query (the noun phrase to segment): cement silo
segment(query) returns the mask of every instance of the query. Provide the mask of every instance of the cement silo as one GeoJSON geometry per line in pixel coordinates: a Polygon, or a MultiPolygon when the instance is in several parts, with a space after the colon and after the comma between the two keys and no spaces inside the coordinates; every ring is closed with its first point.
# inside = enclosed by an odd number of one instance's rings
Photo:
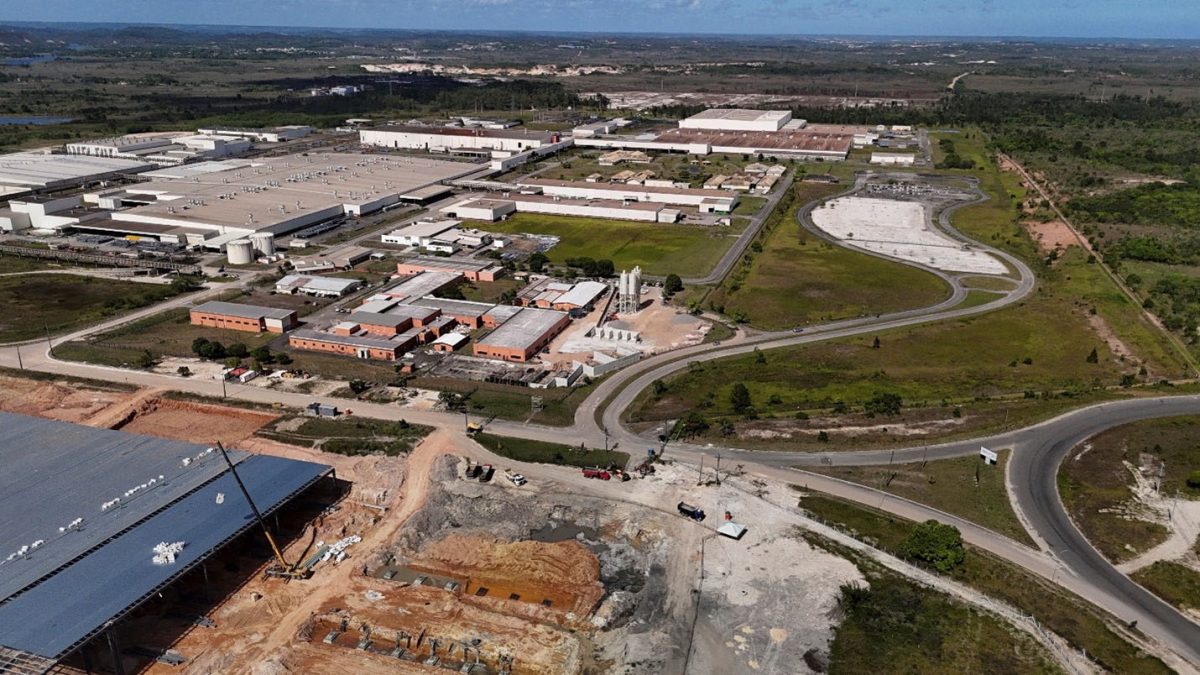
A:
{"type": "Polygon", "coordinates": [[[275,248],[274,235],[269,232],[259,232],[250,235],[249,239],[255,253],[261,256],[270,256],[275,254],[275,248]]]}
{"type": "Polygon", "coordinates": [[[640,309],[641,285],[642,287],[640,265],[629,272],[622,271],[619,279],[617,291],[617,312],[625,314],[634,313],[640,309]]]}
{"type": "Polygon", "coordinates": [[[228,261],[231,265],[242,265],[251,264],[254,260],[254,253],[253,246],[250,240],[243,239],[231,241],[227,244],[226,249],[228,261]]]}

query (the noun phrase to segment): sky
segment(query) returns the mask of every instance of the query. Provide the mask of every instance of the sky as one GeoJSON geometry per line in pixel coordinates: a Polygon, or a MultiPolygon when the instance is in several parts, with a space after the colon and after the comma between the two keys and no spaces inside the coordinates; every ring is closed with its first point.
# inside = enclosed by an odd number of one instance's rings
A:
{"type": "Polygon", "coordinates": [[[816,35],[991,36],[1200,39],[1200,2],[1194,0],[269,0],[0,0],[0,21],[41,21],[161,23],[460,30],[620,32],[816,35]]]}

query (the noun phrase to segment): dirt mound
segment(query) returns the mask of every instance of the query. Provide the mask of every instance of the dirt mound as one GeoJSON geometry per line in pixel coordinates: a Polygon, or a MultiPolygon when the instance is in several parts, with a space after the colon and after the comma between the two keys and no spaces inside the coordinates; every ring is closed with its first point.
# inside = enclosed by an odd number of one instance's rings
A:
{"type": "Polygon", "coordinates": [[[475,597],[504,598],[540,604],[581,618],[591,613],[603,595],[603,586],[600,582],[600,564],[596,556],[583,545],[574,541],[548,543],[528,540],[507,542],[486,535],[453,533],[424,547],[411,565],[436,574],[469,578],[464,594],[475,597]],[[481,589],[486,589],[482,595],[477,595],[481,589]]]}
{"type": "Polygon", "coordinates": [[[82,422],[128,396],[128,394],[118,391],[84,388],[56,382],[47,382],[11,377],[0,377],[0,411],[24,414],[71,422],[82,422]]]}
{"type": "Polygon", "coordinates": [[[276,419],[277,415],[232,408],[180,401],[155,397],[142,400],[135,405],[129,414],[114,418],[115,422],[109,427],[129,432],[195,442],[235,444],[249,437],[259,429],[276,419]]]}

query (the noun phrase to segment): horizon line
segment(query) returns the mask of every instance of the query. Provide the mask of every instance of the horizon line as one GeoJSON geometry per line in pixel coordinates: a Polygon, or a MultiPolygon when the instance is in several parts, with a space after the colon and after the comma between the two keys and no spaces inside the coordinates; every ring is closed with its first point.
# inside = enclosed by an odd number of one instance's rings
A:
{"type": "Polygon", "coordinates": [[[1140,41],[1190,43],[1200,43],[1200,38],[1132,36],[1004,35],[944,35],[911,33],[886,34],[824,33],[722,33],[700,32],[624,31],[603,31],[544,29],[426,28],[352,26],[339,27],[307,25],[167,22],[157,21],[14,20],[0,19],[0,26],[94,26],[273,30],[298,30],[318,32],[345,32],[350,31],[379,32],[514,35],[564,35],[628,37],[664,37],[685,38],[689,37],[722,38],[831,39],[835,38],[869,40],[919,39],[938,40],[996,40],[1001,41],[1024,40],[1049,41],[1140,41]]]}

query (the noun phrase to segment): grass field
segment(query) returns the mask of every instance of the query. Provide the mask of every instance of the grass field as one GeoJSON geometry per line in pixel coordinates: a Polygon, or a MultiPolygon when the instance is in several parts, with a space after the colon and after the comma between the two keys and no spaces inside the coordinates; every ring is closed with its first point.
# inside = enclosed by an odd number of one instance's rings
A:
{"type": "Polygon", "coordinates": [[[910,673],[956,675],[960,673],[1021,674],[1062,672],[1042,647],[1030,637],[995,617],[978,611],[942,593],[932,591],[880,566],[859,563],[870,586],[842,589],[838,608],[845,614],[837,627],[830,651],[829,673],[910,673]]]}
{"type": "Polygon", "coordinates": [[[997,466],[987,466],[976,456],[886,466],[856,467],[823,466],[804,469],[875,488],[918,502],[961,517],[1005,535],[1030,546],[1035,544],[1017,518],[1011,506],[1005,484],[1005,470],[1011,451],[1003,448],[1000,452],[997,466]]]}
{"type": "Polygon", "coordinates": [[[467,395],[465,404],[473,417],[496,417],[508,420],[524,421],[551,426],[568,426],[573,424],[575,411],[578,406],[593,390],[596,383],[574,387],[537,390],[493,383],[437,378],[419,378],[411,382],[412,386],[440,390],[453,391],[467,395]],[[534,413],[531,399],[534,395],[542,398],[542,408],[534,413]]]}
{"type": "Polygon", "coordinates": [[[733,211],[733,215],[746,216],[753,216],[767,203],[766,197],[742,196],[739,200],[738,204],[733,211]]]}
{"type": "Polygon", "coordinates": [[[1175,562],[1157,561],[1151,565],[1136,571],[1130,576],[1137,582],[1169,603],[1182,610],[1193,610],[1200,609],[1200,572],[1175,562]]]}
{"type": "Polygon", "coordinates": [[[290,421],[290,417],[276,422],[266,429],[258,431],[258,435],[291,444],[318,448],[327,452],[348,455],[384,454],[390,456],[406,454],[430,432],[432,428],[420,425],[411,425],[404,421],[395,422],[357,418],[342,417],[338,419],[315,418],[307,419],[294,430],[280,430],[281,422],[290,421]]]}
{"type": "Polygon", "coordinates": [[[949,296],[949,287],[936,276],[909,266],[870,256],[826,242],[805,230],[796,220],[795,212],[806,203],[842,191],[842,187],[801,183],[794,187],[796,196],[785,214],[774,215],[768,223],[771,229],[761,241],[761,250],[752,247],[726,283],[709,296],[709,305],[730,316],[741,317],[757,328],[777,330],[805,324],[927,306],[949,296]]]}
{"type": "Polygon", "coordinates": [[[481,228],[496,232],[513,234],[528,233],[552,235],[562,238],[547,254],[553,263],[563,263],[567,258],[583,257],[612,260],[617,270],[641,266],[644,273],[654,275],[678,274],[683,277],[700,277],[708,273],[735,240],[735,233],[728,228],[665,224],[520,213],[503,222],[479,224],[481,228]]]}
{"type": "Polygon", "coordinates": [[[143,307],[175,296],[177,292],[173,286],[93,278],[64,274],[40,274],[0,278],[0,307],[5,308],[0,320],[0,342],[11,342],[34,339],[83,327],[137,308],[143,307]]]}
{"type": "Polygon", "coordinates": [[[510,278],[500,278],[493,282],[465,283],[460,286],[464,296],[469,301],[499,303],[503,294],[508,291],[515,292],[524,286],[523,282],[510,278]]]}
{"type": "MultiPolygon", "coordinates": [[[[964,563],[951,574],[952,578],[1011,605],[1035,618],[1048,629],[1066,640],[1077,649],[1082,649],[1108,672],[1127,674],[1163,674],[1171,672],[1164,664],[1123,639],[1107,626],[1105,615],[1078,597],[1031,574],[1012,564],[969,546],[964,563]]],[[[816,493],[810,493],[801,498],[801,507],[820,519],[852,533],[882,550],[894,553],[914,527],[914,523],[880,512],[816,493]]],[[[877,670],[865,670],[860,672],[897,672],[885,666],[877,670]]]]}
{"type": "Polygon", "coordinates": [[[1200,467],[1200,416],[1146,420],[1114,428],[1097,435],[1075,450],[1064,460],[1058,477],[1061,497],[1073,520],[1093,545],[1112,560],[1120,561],[1132,558],[1166,539],[1168,531],[1163,525],[1125,516],[1123,512],[1132,499],[1133,476],[1125,461],[1136,469],[1144,464],[1153,476],[1162,470],[1161,493],[1200,499],[1200,490],[1188,487],[1185,482],[1188,474],[1200,467]]]}
{"type": "MultiPolygon", "coordinates": [[[[1027,257],[1036,266],[1040,284],[1034,294],[1017,304],[991,314],[879,333],[880,348],[873,348],[874,335],[767,351],[761,360],[755,354],[697,363],[666,381],[666,391],[644,392],[629,415],[632,422],[676,419],[695,409],[711,420],[735,423],[742,442],[754,441],[741,432],[743,415],[734,413],[729,394],[737,382],[748,387],[757,416],[789,421],[799,411],[809,415],[844,408],[852,414],[877,394],[896,394],[903,399],[902,415],[873,422],[904,424],[911,414],[929,416],[948,404],[972,408],[989,399],[1017,397],[1016,403],[999,405],[1007,424],[1021,424],[1071,404],[1052,397],[1064,393],[1079,402],[1128,376],[1135,382],[1152,382],[1186,372],[1168,345],[1081,250],[1072,249],[1051,268],[1042,263],[1026,233],[1015,222],[1011,178],[989,164],[978,173],[985,188],[997,191],[993,200],[954,212],[953,223],[967,234],[1027,257]]],[[[785,312],[766,295],[763,302],[772,320],[785,312]]],[[[974,145],[958,143],[986,162],[980,140],[974,145]]],[[[757,422],[754,437],[761,438],[763,422],[757,422]]],[[[973,303],[986,299],[975,291],[973,303]]]]}
{"type": "Polygon", "coordinates": [[[25,272],[39,270],[58,269],[62,268],[62,264],[58,262],[54,261],[28,257],[0,254],[0,274],[8,274],[25,272]]]}
{"type": "Polygon", "coordinates": [[[625,468],[631,459],[628,453],[617,451],[594,449],[581,450],[577,447],[524,439],[501,437],[485,433],[479,433],[474,436],[475,440],[490,451],[500,455],[517,461],[556,464],[581,467],[597,467],[606,468],[611,464],[618,468],[625,468]]]}

